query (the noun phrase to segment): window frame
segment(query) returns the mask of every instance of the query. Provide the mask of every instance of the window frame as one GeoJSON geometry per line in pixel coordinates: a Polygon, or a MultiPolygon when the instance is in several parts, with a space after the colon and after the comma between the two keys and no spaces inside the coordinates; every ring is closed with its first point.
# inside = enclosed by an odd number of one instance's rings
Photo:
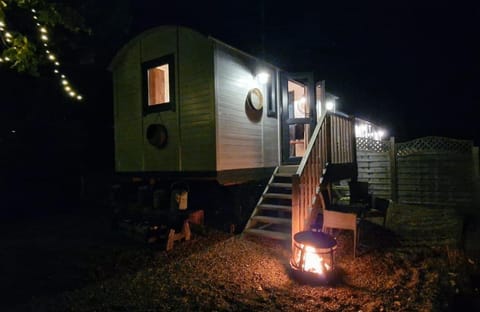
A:
{"type": "Polygon", "coordinates": [[[273,75],[271,72],[271,78],[269,82],[267,84],[265,90],[266,88],[267,108],[267,117],[276,118],[277,118],[277,108],[276,93],[277,87],[276,82],[276,73],[277,72],[273,71],[273,75]]]}
{"type": "Polygon", "coordinates": [[[174,54],[170,54],[152,60],[146,61],[141,64],[142,86],[143,115],[145,115],[156,112],[167,111],[175,111],[175,61],[174,54]],[[153,105],[149,105],[149,91],[148,74],[148,70],[163,65],[168,65],[169,93],[169,102],[153,105]]]}

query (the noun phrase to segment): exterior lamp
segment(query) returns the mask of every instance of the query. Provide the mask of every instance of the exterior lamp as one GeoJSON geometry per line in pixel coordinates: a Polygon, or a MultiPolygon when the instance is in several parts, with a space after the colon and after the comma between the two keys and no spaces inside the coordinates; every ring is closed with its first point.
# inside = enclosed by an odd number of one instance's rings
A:
{"type": "Polygon", "coordinates": [[[335,111],[335,102],[330,100],[331,101],[327,101],[326,104],[326,109],[330,111],[335,111]]]}
{"type": "Polygon", "coordinates": [[[374,136],[375,140],[382,140],[386,134],[386,131],[382,129],[378,129],[375,134],[374,136]]]}
{"type": "Polygon", "coordinates": [[[261,84],[266,84],[269,80],[270,76],[269,73],[265,72],[259,72],[256,77],[257,81],[261,84]]]}

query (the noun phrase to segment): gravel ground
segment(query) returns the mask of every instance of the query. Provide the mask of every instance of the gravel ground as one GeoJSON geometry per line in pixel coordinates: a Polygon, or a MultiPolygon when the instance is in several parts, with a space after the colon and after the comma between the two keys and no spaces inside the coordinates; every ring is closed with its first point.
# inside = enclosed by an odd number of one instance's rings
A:
{"type": "Polygon", "coordinates": [[[84,287],[51,296],[35,298],[32,303],[23,306],[23,310],[40,311],[451,311],[458,310],[465,301],[458,298],[467,298],[470,304],[478,304],[479,292],[471,278],[473,272],[479,272],[476,260],[467,258],[458,250],[443,248],[410,248],[397,241],[393,234],[375,226],[363,227],[359,257],[352,259],[352,235],[347,232],[334,233],[338,243],[336,266],[339,278],[333,285],[311,285],[298,283],[291,277],[289,267],[289,248],[276,242],[231,235],[211,230],[201,235],[197,234],[192,241],[179,243],[170,254],[157,250],[149,263],[140,265],[134,270],[100,279],[84,287]]]}

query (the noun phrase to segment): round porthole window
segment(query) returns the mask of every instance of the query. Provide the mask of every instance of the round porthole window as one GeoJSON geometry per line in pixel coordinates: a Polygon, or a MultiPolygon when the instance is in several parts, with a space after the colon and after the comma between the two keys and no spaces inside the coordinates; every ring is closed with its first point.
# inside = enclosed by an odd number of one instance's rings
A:
{"type": "Polygon", "coordinates": [[[248,92],[247,99],[249,106],[253,109],[257,111],[261,110],[263,107],[264,98],[262,93],[260,89],[256,88],[255,88],[253,89],[252,89],[248,92]]]}
{"type": "Polygon", "coordinates": [[[152,124],[148,126],[147,130],[146,137],[149,143],[156,147],[160,149],[165,147],[167,143],[168,139],[168,134],[167,130],[165,126],[160,124],[152,124]]]}

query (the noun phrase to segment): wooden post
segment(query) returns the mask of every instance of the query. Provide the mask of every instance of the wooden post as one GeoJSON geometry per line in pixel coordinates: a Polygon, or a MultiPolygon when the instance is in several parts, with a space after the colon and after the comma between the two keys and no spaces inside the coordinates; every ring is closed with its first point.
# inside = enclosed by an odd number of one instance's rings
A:
{"type": "Polygon", "coordinates": [[[291,241],[292,253],[293,251],[294,243],[293,238],[295,234],[301,230],[299,222],[300,222],[300,217],[299,213],[300,205],[300,179],[298,174],[294,174],[292,177],[292,226],[291,241]]]}
{"type": "Polygon", "coordinates": [[[358,177],[358,173],[357,152],[356,145],[355,124],[355,118],[354,116],[350,116],[349,120],[350,126],[351,147],[352,162],[354,165],[354,175],[352,178],[353,181],[357,181],[358,177]]]}
{"type": "Polygon", "coordinates": [[[391,198],[394,203],[396,203],[398,199],[397,196],[398,195],[397,188],[397,169],[396,156],[397,152],[395,142],[395,138],[391,136],[390,141],[389,157],[390,163],[390,168],[391,190],[391,198]]]}
{"type": "Polygon", "coordinates": [[[332,163],[332,141],[331,120],[331,116],[333,116],[329,113],[327,113],[325,122],[326,122],[325,126],[326,134],[326,163],[328,164],[332,163]]]}

